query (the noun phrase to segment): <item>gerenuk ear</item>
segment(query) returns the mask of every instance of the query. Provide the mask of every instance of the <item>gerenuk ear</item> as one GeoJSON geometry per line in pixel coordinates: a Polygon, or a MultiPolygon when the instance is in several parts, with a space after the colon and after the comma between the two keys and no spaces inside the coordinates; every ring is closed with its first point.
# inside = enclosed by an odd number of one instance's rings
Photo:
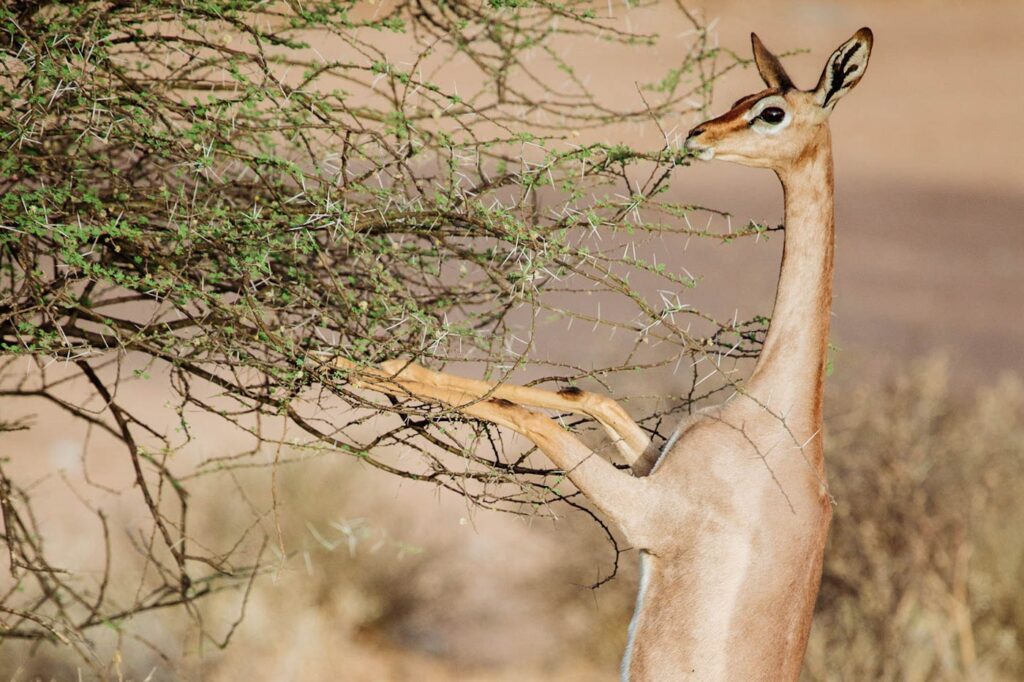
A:
{"type": "Polygon", "coordinates": [[[873,35],[871,30],[865,27],[860,29],[852,38],[840,46],[831,56],[827,62],[814,92],[815,100],[826,112],[830,113],[836,102],[854,87],[863,76],[866,70],[873,42],[873,35]]]}
{"type": "Polygon", "coordinates": [[[784,91],[795,87],[776,56],[767,49],[755,33],[751,33],[752,49],[755,63],[762,78],[768,87],[780,89],[784,91]]]}

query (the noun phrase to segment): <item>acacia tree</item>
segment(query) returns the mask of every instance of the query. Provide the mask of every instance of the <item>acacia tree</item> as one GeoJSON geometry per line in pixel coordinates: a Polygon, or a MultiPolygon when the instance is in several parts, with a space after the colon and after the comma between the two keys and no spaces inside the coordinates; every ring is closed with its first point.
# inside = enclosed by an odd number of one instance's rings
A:
{"type": "MultiPolygon", "coordinates": [[[[266,449],[277,451],[277,463],[340,452],[392,474],[450,489],[482,506],[519,514],[546,514],[555,504],[580,505],[560,473],[491,427],[434,405],[378,395],[359,384],[359,368],[397,357],[490,379],[621,390],[625,378],[683,367],[693,380],[667,399],[636,401],[639,423],[657,439],[664,419],[731,385],[721,363],[756,356],[766,319],[716,321],[686,303],[696,279],[669,269],[656,256],[665,239],[732,239],[776,229],[752,223],[740,230],[701,228],[716,211],[670,200],[669,182],[690,160],[670,130],[661,146],[642,150],[620,142],[591,142],[631,121],[657,127],[665,116],[704,110],[716,78],[744,61],[715,47],[703,24],[680,5],[677,16],[691,28],[685,44],[631,31],[617,16],[598,16],[587,2],[490,1],[484,4],[400,0],[380,6],[338,1],[21,1],[0,8],[0,384],[7,416],[44,400],[125,449],[142,515],[128,531],[135,553],[117,552],[102,489],[86,479],[66,484],[95,516],[96,545],[107,548],[102,571],[84,576],[49,560],[46,529],[38,524],[33,482],[17,475],[21,453],[0,451],[0,497],[10,585],[0,593],[3,637],[61,641],[89,658],[91,630],[154,609],[181,607],[220,589],[244,589],[265,564],[266,532],[259,518],[225,549],[193,542],[189,514],[193,482],[267,464],[266,449]],[[580,68],[589,50],[616,45],[659,50],[665,71],[622,87],[629,97],[599,97],[580,68]],[[201,434],[189,426],[196,413],[214,414],[251,438],[252,447],[203,458],[181,456],[201,434]],[[544,328],[573,328],[615,340],[601,353],[548,353],[544,328]],[[170,400],[163,422],[129,399],[131,383],[166,375],[170,400]],[[138,585],[131,599],[114,595],[113,580],[138,585]],[[323,361],[337,355],[352,363],[345,371],[323,361]]],[[[2,430],[29,428],[28,420],[5,417],[2,430]]],[[[231,632],[210,635],[224,644],[231,632]]]]}

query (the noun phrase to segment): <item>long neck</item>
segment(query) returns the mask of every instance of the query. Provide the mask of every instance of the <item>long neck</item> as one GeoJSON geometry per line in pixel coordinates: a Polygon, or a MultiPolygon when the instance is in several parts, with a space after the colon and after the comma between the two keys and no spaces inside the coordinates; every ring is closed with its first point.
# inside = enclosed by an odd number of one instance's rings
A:
{"type": "Polygon", "coordinates": [[[778,413],[790,415],[794,413],[809,419],[809,426],[819,424],[832,292],[834,241],[834,185],[830,133],[824,125],[809,150],[790,167],[778,172],[784,190],[785,204],[785,237],[782,263],[772,319],[759,360],[748,383],[748,392],[778,413]]]}
{"type": "Polygon", "coordinates": [[[699,476],[711,475],[702,491],[714,504],[698,506],[691,523],[665,525],[674,536],[655,554],[644,554],[641,588],[624,665],[625,680],[648,682],[672,679],[796,680],[799,676],[821,573],[823,553],[831,511],[821,487],[821,438],[811,438],[820,426],[822,385],[829,327],[834,247],[833,174],[829,131],[823,126],[805,155],[779,174],[785,193],[785,244],[773,316],[758,363],[746,387],[746,394],[783,416],[792,434],[813,447],[803,448],[806,459],[817,462],[817,472],[809,472],[804,458],[785,455],[792,450],[780,447],[776,421],[739,398],[681,437],[690,439],[689,450],[668,451],[656,474],[674,485],[683,480],[688,496],[699,476]]]}

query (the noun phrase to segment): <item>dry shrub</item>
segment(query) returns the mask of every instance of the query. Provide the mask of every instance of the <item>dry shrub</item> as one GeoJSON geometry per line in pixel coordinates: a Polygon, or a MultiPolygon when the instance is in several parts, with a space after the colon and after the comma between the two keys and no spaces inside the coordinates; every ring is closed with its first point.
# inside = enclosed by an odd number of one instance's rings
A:
{"type": "MultiPolygon", "coordinates": [[[[74,419],[73,438],[86,429],[117,442],[124,455],[118,465],[139,490],[123,496],[74,474],[57,494],[36,485],[40,460],[0,452],[0,567],[17,583],[0,586],[0,634],[9,639],[62,640],[100,675],[105,664],[91,654],[103,629],[159,607],[181,609],[219,590],[240,588],[259,565],[260,537],[220,535],[220,544],[196,537],[197,481],[219,476],[223,495],[232,471],[265,467],[267,448],[289,450],[292,457],[340,452],[396,476],[443,485],[484,507],[529,514],[576,503],[557,489],[565,477],[545,460],[530,468],[485,425],[454,409],[366,390],[371,365],[400,358],[493,381],[532,382],[630,395],[624,385],[673,367],[692,365],[692,386],[681,380],[663,400],[640,396],[630,407],[644,426],[654,430],[668,404],[677,412],[730,384],[732,364],[748,365],[761,346],[767,318],[714,320],[690,301],[698,279],[663,262],[666,245],[766,237],[782,227],[733,223],[730,216],[668,191],[693,158],[661,118],[707,114],[714,81],[747,61],[718,45],[701,20],[680,4],[642,33],[622,12],[595,12],[590,0],[560,2],[405,0],[377,4],[328,0],[294,2],[31,0],[0,4],[0,433],[24,428],[34,404],[57,406],[74,419]],[[43,510],[75,506],[81,488],[89,488],[92,544],[124,535],[103,516],[128,497],[144,509],[127,532],[147,556],[146,571],[112,543],[97,573],[63,570],[43,510]],[[642,82],[590,89],[593,56],[629,58],[647,53],[642,82]],[[238,449],[195,454],[213,439],[196,424],[207,416],[251,438],[238,449]],[[697,358],[724,356],[727,366],[697,391],[697,358]],[[116,582],[143,582],[136,599],[113,598],[116,582]],[[133,400],[137,386],[164,381],[151,400],[133,400]],[[631,130],[621,144],[623,125],[660,131],[650,140],[631,130]],[[573,344],[552,343],[576,322],[573,344]]],[[[81,446],[81,468],[103,446],[91,441],[81,446]]]]}
{"type": "Polygon", "coordinates": [[[932,358],[880,386],[865,385],[847,396],[833,395],[829,418],[829,480],[837,504],[805,675],[810,680],[964,680],[1024,679],[1024,595],[1020,588],[1024,570],[1024,418],[1024,389],[1018,379],[1006,378],[969,399],[950,388],[946,361],[932,358]]]}

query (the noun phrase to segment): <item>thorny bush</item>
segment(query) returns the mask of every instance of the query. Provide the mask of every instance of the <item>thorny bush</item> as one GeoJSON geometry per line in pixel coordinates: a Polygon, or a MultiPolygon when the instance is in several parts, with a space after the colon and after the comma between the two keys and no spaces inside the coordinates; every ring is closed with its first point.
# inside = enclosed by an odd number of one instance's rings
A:
{"type": "MultiPolygon", "coordinates": [[[[520,380],[615,390],[614,379],[713,355],[739,360],[756,356],[767,320],[717,322],[684,302],[695,279],[666,270],[656,257],[662,237],[731,239],[775,229],[753,223],[729,232],[695,228],[717,212],[667,200],[671,175],[690,160],[671,131],[660,150],[586,141],[610,126],[706,109],[715,79],[744,61],[718,48],[698,18],[677,7],[690,36],[665,52],[666,71],[611,102],[594,95],[567,47],[622,45],[654,50],[659,36],[628,31],[620,18],[594,15],[589,2],[331,2],[19,0],[0,7],[0,387],[5,405],[46,403],[74,418],[99,446],[116,443],[128,453],[132,480],[123,490],[141,505],[147,522],[128,533],[138,564],[119,550],[102,485],[61,475],[66,487],[95,518],[96,544],[106,546],[106,561],[95,573],[82,574],[51,562],[36,511],[36,481],[18,472],[20,453],[0,452],[0,500],[11,585],[0,596],[4,637],[60,640],[90,659],[89,631],[100,624],[115,627],[140,612],[183,605],[216,590],[244,588],[265,563],[267,509],[227,547],[208,547],[189,535],[190,486],[199,479],[341,451],[394,474],[455,490],[480,505],[521,514],[548,513],[550,503],[579,504],[558,471],[534,465],[494,430],[429,405],[383,398],[357,388],[348,372],[324,369],[324,359],[339,354],[362,365],[402,357],[503,382],[516,372],[520,380]],[[616,332],[623,354],[550,360],[535,353],[538,330],[551,319],[616,332]],[[251,437],[252,445],[235,452],[186,458],[197,414],[214,415],[251,437]],[[132,386],[153,376],[166,383],[165,421],[154,415],[151,402],[132,398],[132,386]],[[136,583],[128,597],[111,585],[136,583]]],[[[725,377],[658,403],[639,416],[655,437],[667,411],[679,412],[730,383],[725,377]]],[[[4,418],[0,430],[27,429],[27,420],[4,418]]],[[[233,628],[210,640],[225,644],[233,628]]]]}

